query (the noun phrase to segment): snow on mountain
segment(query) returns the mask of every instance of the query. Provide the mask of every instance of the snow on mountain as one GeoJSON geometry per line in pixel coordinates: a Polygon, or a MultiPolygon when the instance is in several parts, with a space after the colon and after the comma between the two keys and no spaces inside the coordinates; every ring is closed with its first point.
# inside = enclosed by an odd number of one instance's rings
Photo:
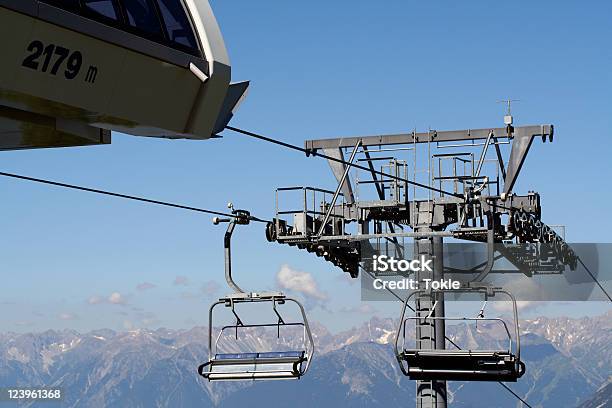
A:
{"type": "MultiPolygon", "coordinates": [[[[374,318],[362,326],[334,334],[318,323],[312,325],[317,351],[311,370],[304,378],[293,382],[254,383],[248,382],[210,383],[197,376],[196,367],[207,359],[208,330],[202,326],[187,330],[143,329],[124,332],[98,330],[83,334],[68,330],[21,334],[11,333],[0,334],[0,383],[4,386],[62,386],[66,396],[62,407],[107,407],[218,406],[229,407],[251,405],[310,407],[318,405],[385,406],[413,403],[415,384],[400,374],[392,349],[398,322],[392,319],[374,318]]],[[[526,397],[533,406],[573,408],[591,398],[609,404],[609,386],[593,395],[611,373],[612,314],[583,319],[543,318],[521,321],[523,357],[527,364],[527,373],[518,383],[509,385],[519,394],[526,397]]],[[[496,383],[465,383],[449,382],[449,393],[453,407],[480,407],[484,398],[491,403],[486,406],[516,407],[516,400],[496,383]]],[[[456,343],[473,347],[494,347],[503,345],[503,334],[496,325],[482,322],[477,326],[464,324],[447,326],[447,334],[456,343]]],[[[287,349],[300,347],[301,338],[295,338],[290,330],[282,328],[280,332],[255,330],[239,332],[240,346],[270,350],[280,347],[287,349]]],[[[228,336],[225,351],[239,351],[228,336]]],[[[584,405],[593,408],[598,405],[584,405]]]]}

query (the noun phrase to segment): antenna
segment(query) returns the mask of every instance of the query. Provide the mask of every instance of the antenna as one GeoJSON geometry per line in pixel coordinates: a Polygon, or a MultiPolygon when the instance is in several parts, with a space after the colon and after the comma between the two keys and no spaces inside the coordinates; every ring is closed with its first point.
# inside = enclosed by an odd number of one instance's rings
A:
{"type": "Polygon", "coordinates": [[[512,102],[518,102],[521,100],[517,99],[513,99],[510,98],[503,100],[498,100],[497,103],[503,103],[507,105],[506,115],[504,117],[504,123],[507,125],[512,125],[513,123],[513,117],[511,111],[511,106],[512,102]]]}

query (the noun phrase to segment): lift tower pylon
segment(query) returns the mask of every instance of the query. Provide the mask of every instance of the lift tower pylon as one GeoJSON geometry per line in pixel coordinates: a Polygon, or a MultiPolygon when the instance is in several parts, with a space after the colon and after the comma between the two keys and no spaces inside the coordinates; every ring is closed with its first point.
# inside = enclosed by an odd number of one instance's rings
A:
{"type": "Polygon", "coordinates": [[[417,408],[447,407],[446,381],[516,381],[525,373],[525,366],[520,359],[519,332],[516,300],[510,295],[515,311],[513,332],[502,319],[457,317],[445,316],[445,289],[419,287],[427,280],[443,282],[452,277],[462,279],[457,292],[481,295],[488,299],[505,290],[491,286],[489,274],[498,273],[494,266],[497,252],[529,277],[540,272],[547,261],[529,252],[518,252],[523,244],[546,245],[554,261],[549,270],[575,269],[577,257],[569,245],[541,220],[540,195],[533,190],[521,195],[514,192],[516,181],[535,139],[552,142],[554,129],[550,124],[515,126],[511,117],[505,115],[504,127],[442,131],[432,130],[394,134],[307,140],[302,152],[327,159],[337,182],[335,190],[294,186],[276,189],[276,216],[266,227],[267,240],[297,247],[317,255],[356,278],[361,271],[373,278],[389,276],[377,273],[374,260],[383,255],[408,260],[411,256],[431,262],[431,270],[422,269],[398,275],[417,279],[419,289],[406,297],[396,338],[396,357],[403,373],[417,383],[417,408]],[[445,320],[474,321],[478,320],[499,324],[509,340],[507,348],[474,350],[461,347],[445,335],[445,320]],[[486,261],[466,267],[444,264],[443,236],[483,244],[486,261]],[[414,317],[403,319],[409,300],[414,300],[414,317]],[[400,347],[399,340],[414,339],[415,347],[400,347]],[[406,322],[415,322],[415,332],[407,332],[406,322]]]}
{"type": "MultiPolygon", "coordinates": [[[[441,319],[428,319],[428,317],[445,317],[443,293],[441,299],[432,300],[430,296],[419,296],[416,301],[416,348],[427,350],[445,350],[445,322],[441,319]]],[[[414,240],[414,259],[420,259],[422,255],[425,260],[433,259],[433,272],[419,271],[416,278],[420,281],[424,279],[439,280],[444,279],[443,260],[443,237],[437,236],[418,238],[414,240]]],[[[419,380],[416,384],[416,408],[447,408],[447,394],[446,381],[434,380],[429,381],[419,380]]],[[[432,231],[431,226],[418,226],[415,231],[425,234],[432,231]]]]}

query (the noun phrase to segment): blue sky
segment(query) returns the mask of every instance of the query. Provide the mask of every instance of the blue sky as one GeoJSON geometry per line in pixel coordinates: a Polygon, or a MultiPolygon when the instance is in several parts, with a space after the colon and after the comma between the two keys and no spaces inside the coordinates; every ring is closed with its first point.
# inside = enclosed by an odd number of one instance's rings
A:
{"type": "MultiPolygon", "coordinates": [[[[509,97],[521,100],[513,106],[517,124],[554,123],[557,133],[553,144],[535,143],[515,191],[534,187],[542,194],[545,222],[566,225],[570,242],[610,242],[608,210],[611,196],[605,183],[610,174],[610,92],[612,88],[611,9],[609,2],[418,2],[396,1],[226,2],[216,0],[212,2],[232,60],[234,80],[252,80],[250,94],[231,124],[301,145],[304,139],[360,134],[376,134],[417,129],[457,129],[500,126],[504,108],[495,101],[509,97]]],[[[3,311],[0,330],[42,330],[48,328],[188,327],[204,323],[209,300],[228,291],[223,285],[222,226],[215,227],[205,215],[4,179],[0,181],[2,269],[5,277],[0,293],[3,311]]],[[[226,131],[224,139],[203,142],[158,140],[114,134],[111,146],[1,153],[1,170],[220,210],[230,200],[262,217],[272,216],[276,186],[311,185],[335,188],[327,163],[226,131]]],[[[355,324],[373,315],[359,303],[359,285],[348,282],[337,269],[303,251],[266,242],[261,224],[237,230],[235,271],[243,286],[273,288],[281,265],[310,273],[326,299],[312,310],[312,318],[339,329],[355,324]]],[[[583,315],[601,312],[610,306],[594,302],[587,305],[548,305],[530,313],[583,315]]],[[[393,304],[374,304],[379,315],[394,315],[400,307],[393,304]]]]}

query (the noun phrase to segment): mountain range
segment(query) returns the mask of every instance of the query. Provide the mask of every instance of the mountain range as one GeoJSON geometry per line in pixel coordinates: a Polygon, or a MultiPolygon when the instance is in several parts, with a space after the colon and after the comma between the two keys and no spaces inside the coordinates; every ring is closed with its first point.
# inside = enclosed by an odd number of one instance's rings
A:
{"type": "MultiPolygon", "coordinates": [[[[208,329],[201,326],[187,330],[145,329],[121,332],[105,329],[84,333],[68,330],[37,333],[0,333],[0,386],[36,386],[61,387],[65,395],[61,407],[229,407],[259,406],[276,407],[349,406],[353,407],[414,406],[415,383],[404,377],[397,366],[392,347],[397,323],[392,319],[373,318],[362,326],[334,334],[318,323],[312,327],[317,349],[310,371],[298,381],[209,383],[197,375],[196,367],[207,359],[208,329]]],[[[527,372],[518,382],[506,384],[534,407],[575,408],[599,408],[612,406],[610,376],[612,364],[612,312],[596,317],[575,319],[565,318],[542,318],[521,321],[522,359],[527,363],[527,372]]],[[[518,400],[497,383],[474,383],[448,382],[449,407],[520,407],[518,400]]],[[[448,326],[446,335],[456,343],[471,347],[494,347],[504,340],[498,326],[482,323],[477,326],[464,324],[448,326]]],[[[296,347],[296,340],[283,331],[278,339],[277,332],[240,333],[241,346],[272,350],[278,343],[285,348],[296,347]]],[[[55,403],[29,403],[20,406],[59,406],[55,403]]]]}

